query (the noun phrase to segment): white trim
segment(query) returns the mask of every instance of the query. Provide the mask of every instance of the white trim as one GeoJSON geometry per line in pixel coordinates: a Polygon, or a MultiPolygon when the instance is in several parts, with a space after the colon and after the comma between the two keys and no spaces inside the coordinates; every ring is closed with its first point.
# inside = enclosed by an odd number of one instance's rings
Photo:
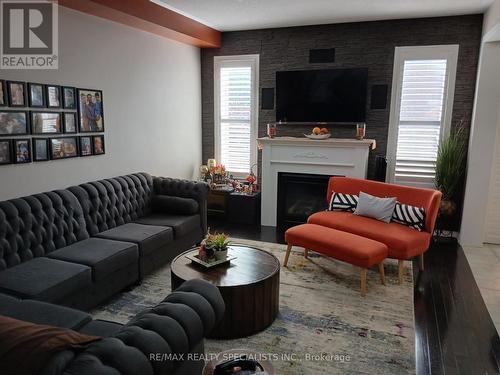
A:
{"type": "MultiPolygon", "coordinates": [[[[250,54],[248,55],[214,56],[214,145],[215,159],[220,163],[220,70],[222,67],[239,66],[250,66],[252,71],[251,98],[252,102],[251,117],[250,121],[251,125],[251,137],[250,135],[251,144],[250,167],[257,163],[257,147],[258,125],[259,85],[259,54],[250,54]]],[[[237,173],[232,173],[234,177],[243,177],[247,174],[237,173]]],[[[257,167],[254,171],[257,175],[257,167]]]]}
{"type": "Polygon", "coordinates": [[[447,64],[446,91],[444,95],[443,128],[442,127],[441,137],[449,134],[451,126],[456,78],[459,45],[436,45],[432,46],[419,46],[397,47],[395,49],[390,114],[387,147],[387,160],[386,181],[390,182],[394,182],[395,165],[397,147],[398,127],[400,111],[403,72],[405,59],[406,60],[447,59],[447,64]]]}

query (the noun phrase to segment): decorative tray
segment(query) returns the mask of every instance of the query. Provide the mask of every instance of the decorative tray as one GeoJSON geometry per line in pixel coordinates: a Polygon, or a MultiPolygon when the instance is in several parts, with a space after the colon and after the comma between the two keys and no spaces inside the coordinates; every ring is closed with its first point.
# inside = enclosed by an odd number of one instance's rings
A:
{"type": "Polygon", "coordinates": [[[189,259],[194,263],[200,264],[202,266],[206,268],[210,268],[223,264],[227,263],[237,258],[236,256],[232,256],[229,253],[225,259],[217,260],[215,260],[211,262],[207,262],[203,260],[198,257],[198,250],[195,250],[185,255],[185,257],[189,259]]]}
{"type": "Polygon", "coordinates": [[[304,136],[310,139],[314,139],[319,140],[327,139],[331,137],[331,134],[329,133],[325,134],[317,134],[319,135],[313,134],[304,134],[304,136]]]}

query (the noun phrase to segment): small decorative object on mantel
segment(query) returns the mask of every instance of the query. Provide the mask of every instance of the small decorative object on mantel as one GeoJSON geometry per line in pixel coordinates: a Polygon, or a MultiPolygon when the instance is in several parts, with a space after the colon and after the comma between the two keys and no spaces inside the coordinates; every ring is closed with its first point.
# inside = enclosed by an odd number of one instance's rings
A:
{"type": "Polygon", "coordinates": [[[331,137],[331,135],[326,127],[321,128],[319,127],[314,127],[312,130],[311,134],[304,134],[304,136],[310,139],[314,139],[319,140],[327,139],[331,137]]]}
{"type": "Polygon", "coordinates": [[[364,123],[357,123],[356,126],[356,137],[358,140],[362,140],[365,138],[366,132],[366,124],[364,123]]]}
{"type": "Polygon", "coordinates": [[[268,123],[267,126],[267,134],[269,138],[275,138],[277,134],[277,127],[276,123],[268,123]]]}

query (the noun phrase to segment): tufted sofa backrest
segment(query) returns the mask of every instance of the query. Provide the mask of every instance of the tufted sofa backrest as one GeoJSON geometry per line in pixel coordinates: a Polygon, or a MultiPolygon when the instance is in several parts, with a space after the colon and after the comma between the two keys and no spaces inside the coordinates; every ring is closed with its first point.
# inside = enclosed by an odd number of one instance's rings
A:
{"type": "Polygon", "coordinates": [[[29,260],[35,257],[43,256],[52,251],[89,237],[86,227],[82,208],[74,195],[65,189],[51,192],[0,202],[0,270],[8,268],[29,260]]]}
{"type": "Polygon", "coordinates": [[[150,206],[152,191],[152,177],[145,173],[138,173],[109,179],[86,183],[68,189],[76,196],[82,207],[88,231],[92,235],[105,231],[134,220],[149,213],[151,209],[150,206]]]}

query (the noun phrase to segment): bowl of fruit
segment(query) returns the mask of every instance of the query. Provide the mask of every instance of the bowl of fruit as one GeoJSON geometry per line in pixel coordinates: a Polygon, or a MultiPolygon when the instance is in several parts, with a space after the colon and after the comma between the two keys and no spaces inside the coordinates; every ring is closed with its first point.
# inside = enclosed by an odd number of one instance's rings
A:
{"type": "Polygon", "coordinates": [[[315,139],[320,140],[330,138],[331,136],[327,128],[323,127],[323,128],[316,127],[312,129],[312,133],[310,134],[304,134],[305,136],[306,137],[310,139],[315,139]]]}

